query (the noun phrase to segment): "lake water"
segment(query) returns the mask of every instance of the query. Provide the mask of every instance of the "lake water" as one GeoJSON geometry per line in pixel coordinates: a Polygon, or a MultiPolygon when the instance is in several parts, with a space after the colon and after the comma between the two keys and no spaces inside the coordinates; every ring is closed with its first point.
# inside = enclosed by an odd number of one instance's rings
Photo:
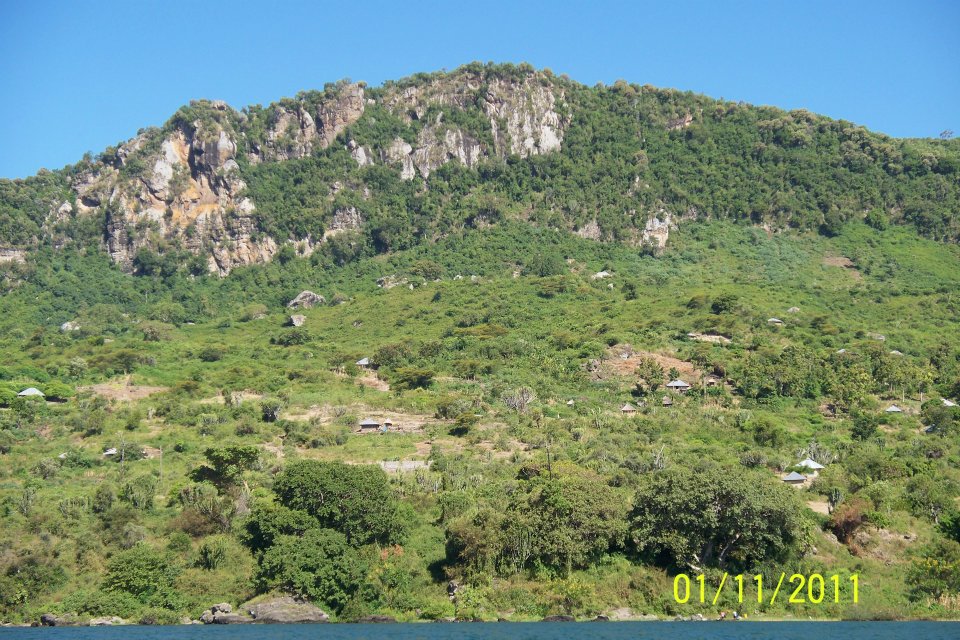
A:
{"type": "Polygon", "coordinates": [[[960,623],[911,622],[727,622],[517,623],[398,624],[256,625],[83,628],[0,628],[0,638],[55,638],[59,640],[119,640],[129,638],[140,640],[183,640],[228,638],[234,640],[311,640],[319,638],[337,640],[496,640],[691,640],[699,639],[738,640],[856,640],[862,638],[873,640],[899,640],[903,638],[914,640],[960,639],[960,623]]]}

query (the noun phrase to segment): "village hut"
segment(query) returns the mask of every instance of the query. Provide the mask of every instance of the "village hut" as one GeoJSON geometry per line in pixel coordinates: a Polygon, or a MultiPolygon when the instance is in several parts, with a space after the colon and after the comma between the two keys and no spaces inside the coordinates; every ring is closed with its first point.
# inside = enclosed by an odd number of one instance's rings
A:
{"type": "Polygon", "coordinates": [[[669,389],[676,391],[680,393],[684,393],[690,389],[691,385],[684,381],[679,379],[669,381],[666,386],[669,389]]]}
{"type": "Polygon", "coordinates": [[[380,427],[381,423],[378,421],[371,418],[367,418],[360,421],[359,425],[361,429],[375,429],[380,427]]]}
{"type": "Polygon", "coordinates": [[[360,367],[363,368],[367,368],[371,365],[370,364],[369,358],[365,357],[355,362],[355,364],[360,367]]]}
{"type": "Polygon", "coordinates": [[[710,387],[714,387],[718,385],[719,381],[716,377],[710,376],[705,379],[705,382],[706,386],[710,387]]]}
{"type": "Polygon", "coordinates": [[[30,387],[23,390],[17,394],[20,397],[43,397],[46,395],[38,389],[34,387],[30,387]]]}
{"type": "Polygon", "coordinates": [[[629,403],[625,403],[620,409],[623,414],[632,414],[636,412],[636,408],[629,403]]]}
{"type": "Polygon", "coordinates": [[[662,397],[662,405],[665,406],[672,406],[673,402],[673,401],[670,396],[666,395],[662,397]]]}
{"type": "Polygon", "coordinates": [[[886,409],[885,410],[886,413],[902,413],[903,411],[901,408],[896,405],[892,405],[886,409]]]}
{"type": "Polygon", "coordinates": [[[786,475],[781,478],[783,482],[788,484],[795,485],[799,485],[803,484],[807,480],[806,476],[794,471],[786,475]]]}
{"type": "Polygon", "coordinates": [[[798,467],[804,468],[811,472],[815,476],[821,470],[825,468],[825,466],[820,464],[808,457],[797,464],[798,467]]]}

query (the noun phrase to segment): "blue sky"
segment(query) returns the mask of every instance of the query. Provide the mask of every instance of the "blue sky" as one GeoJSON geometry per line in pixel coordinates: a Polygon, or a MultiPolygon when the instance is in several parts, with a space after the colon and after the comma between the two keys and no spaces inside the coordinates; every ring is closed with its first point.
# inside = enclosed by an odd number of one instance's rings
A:
{"type": "Polygon", "coordinates": [[[344,77],[376,84],[419,71],[450,69],[470,61],[527,61],[590,85],[622,78],[632,82],[690,90],[716,97],[809,110],[849,120],[895,136],[936,136],[946,128],[960,132],[960,3],[954,0],[793,2],[735,0],[651,2],[481,2],[363,2],[165,1],[110,0],[65,2],[0,0],[0,177],[23,177],[42,167],[58,168],[134,135],[139,127],[162,124],[180,105],[197,98],[221,98],[236,107],[270,101],[344,77]]]}

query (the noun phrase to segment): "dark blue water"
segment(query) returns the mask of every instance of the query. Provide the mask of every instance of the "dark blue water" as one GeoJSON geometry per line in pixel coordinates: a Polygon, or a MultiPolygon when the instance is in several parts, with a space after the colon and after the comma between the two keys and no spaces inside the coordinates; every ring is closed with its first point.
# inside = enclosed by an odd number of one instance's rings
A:
{"type": "Polygon", "coordinates": [[[600,640],[754,640],[899,640],[906,638],[913,640],[957,640],[960,636],[960,623],[913,622],[609,622],[587,623],[472,623],[280,625],[204,626],[73,628],[0,628],[0,638],[54,638],[58,640],[119,640],[129,638],[137,640],[188,640],[211,639],[249,640],[383,640],[387,637],[391,640],[580,640],[586,638],[600,640]]]}

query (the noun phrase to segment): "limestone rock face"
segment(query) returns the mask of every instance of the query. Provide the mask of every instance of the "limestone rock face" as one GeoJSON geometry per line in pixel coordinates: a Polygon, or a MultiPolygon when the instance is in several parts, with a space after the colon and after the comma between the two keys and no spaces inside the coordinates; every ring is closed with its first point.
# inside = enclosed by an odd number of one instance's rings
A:
{"type": "Polygon", "coordinates": [[[668,241],[671,224],[671,216],[668,212],[661,221],[656,216],[652,216],[648,219],[642,232],[642,239],[644,243],[649,244],[658,250],[664,249],[668,241]]]}
{"type": "MultiPolygon", "coordinates": [[[[364,219],[354,206],[338,209],[322,238],[287,239],[268,235],[241,173],[241,165],[288,161],[305,158],[336,143],[344,146],[357,165],[392,164],[400,169],[402,179],[426,178],[451,161],[471,168],[488,157],[528,156],[559,151],[571,118],[561,84],[532,69],[504,76],[471,70],[439,75],[411,84],[388,84],[368,98],[362,84],[341,83],[281,101],[267,108],[239,112],[220,101],[197,101],[179,111],[162,129],[148,129],[85,165],[71,176],[71,197],[52,202],[45,226],[88,214],[103,216],[103,245],[113,261],[128,272],[138,269],[137,253],[166,246],[187,250],[202,259],[190,265],[222,276],[239,266],[269,262],[285,243],[291,243],[305,257],[330,236],[343,231],[361,229],[364,219]],[[343,137],[371,105],[386,109],[414,128],[417,134],[374,145],[343,137]],[[470,111],[470,118],[456,117],[460,110],[470,111]]],[[[330,200],[342,189],[355,189],[366,198],[370,192],[344,177],[330,185],[330,200]]],[[[0,262],[23,261],[20,249],[0,249],[0,262]]]]}
{"type": "Polygon", "coordinates": [[[446,77],[424,85],[409,87],[386,96],[384,104],[409,121],[423,119],[431,107],[463,109],[480,108],[488,120],[493,140],[492,148],[481,143],[474,134],[443,122],[443,112],[421,129],[415,145],[398,138],[383,152],[384,161],[401,164],[401,174],[404,179],[412,179],[418,174],[425,178],[446,162],[457,161],[470,168],[484,157],[515,155],[526,157],[560,150],[565,130],[569,123],[569,116],[561,116],[562,93],[542,77],[532,73],[519,80],[495,79],[486,83],[481,76],[465,73],[452,82],[446,77]]]}
{"type": "Polygon", "coordinates": [[[193,253],[207,254],[208,270],[224,275],[236,266],[269,260],[277,250],[276,242],[270,237],[258,237],[253,203],[241,194],[246,186],[240,176],[236,155],[238,147],[233,123],[238,115],[222,102],[203,102],[198,104],[213,116],[191,122],[181,120],[161,141],[156,151],[144,157],[143,141],[139,138],[121,146],[111,164],[105,164],[78,176],[73,185],[81,213],[101,206],[105,213],[104,243],[112,259],[126,270],[132,270],[137,252],[150,244],[150,230],[169,240],[176,240],[193,253]],[[124,167],[137,153],[146,168],[132,179],[122,173],[124,167]]]}
{"type": "Polygon", "coordinates": [[[255,148],[249,158],[254,163],[266,160],[284,160],[307,157],[316,149],[326,149],[345,128],[352,124],[362,116],[366,104],[363,87],[358,84],[349,84],[336,89],[331,97],[326,96],[314,104],[310,100],[299,101],[296,106],[279,105],[275,108],[265,144],[260,148],[255,148]]]}

